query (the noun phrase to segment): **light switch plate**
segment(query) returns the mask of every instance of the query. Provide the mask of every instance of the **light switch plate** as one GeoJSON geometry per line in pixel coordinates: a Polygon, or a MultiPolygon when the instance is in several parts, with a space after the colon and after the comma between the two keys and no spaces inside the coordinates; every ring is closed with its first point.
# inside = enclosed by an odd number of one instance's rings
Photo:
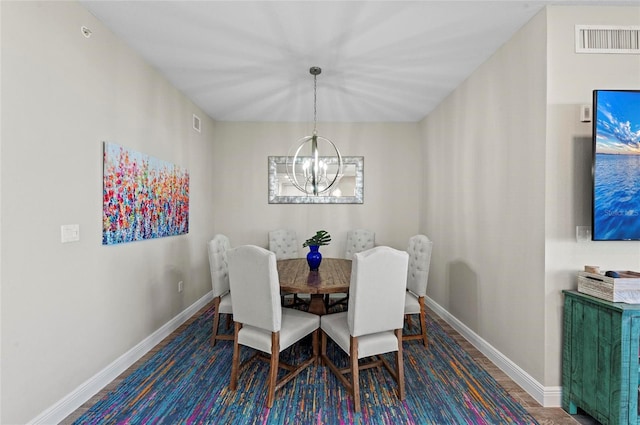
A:
{"type": "Polygon", "coordinates": [[[80,232],[78,224],[73,224],[69,225],[61,225],[61,243],[75,242],[80,240],[80,232]]]}

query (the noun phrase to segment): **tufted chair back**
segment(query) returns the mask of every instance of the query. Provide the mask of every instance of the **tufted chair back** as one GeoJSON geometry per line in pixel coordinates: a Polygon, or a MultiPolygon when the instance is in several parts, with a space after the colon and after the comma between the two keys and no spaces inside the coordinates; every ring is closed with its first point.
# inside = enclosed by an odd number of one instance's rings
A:
{"type": "Polygon", "coordinates": [[[227,236],[220,234],[216,234],[213,239],[208,242],[208,250],[210,269],[212,281],[213,297],[219,297],[230,291],[229,290],[229,286],[228,267],[226,253],[231,247],[230,242],[227,236]]]}
{"type": "MultiPolygon", "coordinates": [[[[380,246],[355,254],[353,259],[347,320],[350,335],[357,336],[368,335],[403,328],[405,296],[405,287],[408,259],[408,253],[386,246],[380,246]]],[[[366,348],[362,347],[360,358],[365,357],[366,348]]]]}
{"type": "Polygon", "coordinates": [[[354,254],[373,248],[375,245],[375,232],[364,229],[355,229],[347,232],[345,256],[346,259],[353,259],[354,254]]]}
{"type": "Polygon", "coordinates": [[[280,304],[280,289],[275,254],[263,248],[252,245],[246,245],[229,250],[229,267],[233,292],[232,302],[234,314],[234,321],[270,332],[279,332],[281,327],[282,308],[280,304]]]}
{"type": "Polygon", "coordinates": [[[286,229],[280,229],[269,232],[269,250],[275,253],[277,260],[296,258],[298,258],[298,245],[296,232],[294,230],[286,229]]]}
{"type": "Polygon", "coordinates": [[[407,288],[416,295],[423,298],[426,294],[433,242],[426,235],[415,235],[409,239],[409,244],[408,249],[409,259],[407,281],[407,288]]]}

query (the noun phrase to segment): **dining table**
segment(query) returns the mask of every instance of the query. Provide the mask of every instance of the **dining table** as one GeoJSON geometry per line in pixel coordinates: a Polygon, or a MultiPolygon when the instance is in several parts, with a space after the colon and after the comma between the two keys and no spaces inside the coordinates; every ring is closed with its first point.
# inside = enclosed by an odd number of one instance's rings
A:
{"type": "Polygon", "coordinates": [[[294,258],[296,259],[277,260],[277,266],[281,293],[310,294],[310,301],[308,311],[315,314],[322,315],[327,314],[327,308],[324,299],[328,294],[337,293],[348,293],[351,276],[352,260],[337,258],[323,258],[317,271],[311,271],[306,258],[294,258]]]}

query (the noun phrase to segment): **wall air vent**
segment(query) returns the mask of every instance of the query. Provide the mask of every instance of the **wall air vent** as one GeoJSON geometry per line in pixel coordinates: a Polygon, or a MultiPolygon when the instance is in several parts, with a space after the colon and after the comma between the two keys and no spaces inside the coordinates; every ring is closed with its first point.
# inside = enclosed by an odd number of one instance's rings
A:
{"type": "Polygon", "coordinates": [[[199,133],[201,132],[201,121],[199,117],[197,115],[193,114],[193,129],[199,133]]]}
{"type": "Polygon", "coordinates": [[[640,26],[618,26],[596,25],[575,25],[575,31],[576,53],[605,53],[628,54],[640,54],[640,26]]]}

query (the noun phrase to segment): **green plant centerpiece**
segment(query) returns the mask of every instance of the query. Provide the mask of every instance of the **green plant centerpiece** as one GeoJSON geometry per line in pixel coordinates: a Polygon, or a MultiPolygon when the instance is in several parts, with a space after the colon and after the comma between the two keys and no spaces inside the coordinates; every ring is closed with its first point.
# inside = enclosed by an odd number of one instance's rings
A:
{"type": "Polygon", "coordinates": [[[303,243],[303,247],[312,246],[319,246],[328,245],[331,240],[330,234],[325,230],[318,230],[315,235],[308,239],[303,243]]]}
{"type": "Polygon", "coordinates": [[[311,271],[317,271],[319,267],[322,260],[322,256],[319,251],[319,247],[324,245],[328,245],[331,241],[331,237],[329,233],[325,230],[318,230],[315,235],[308,239],[303,243],[303,247],[309,247],[310,251],[307,255],[307,261],[311,271]]]}

